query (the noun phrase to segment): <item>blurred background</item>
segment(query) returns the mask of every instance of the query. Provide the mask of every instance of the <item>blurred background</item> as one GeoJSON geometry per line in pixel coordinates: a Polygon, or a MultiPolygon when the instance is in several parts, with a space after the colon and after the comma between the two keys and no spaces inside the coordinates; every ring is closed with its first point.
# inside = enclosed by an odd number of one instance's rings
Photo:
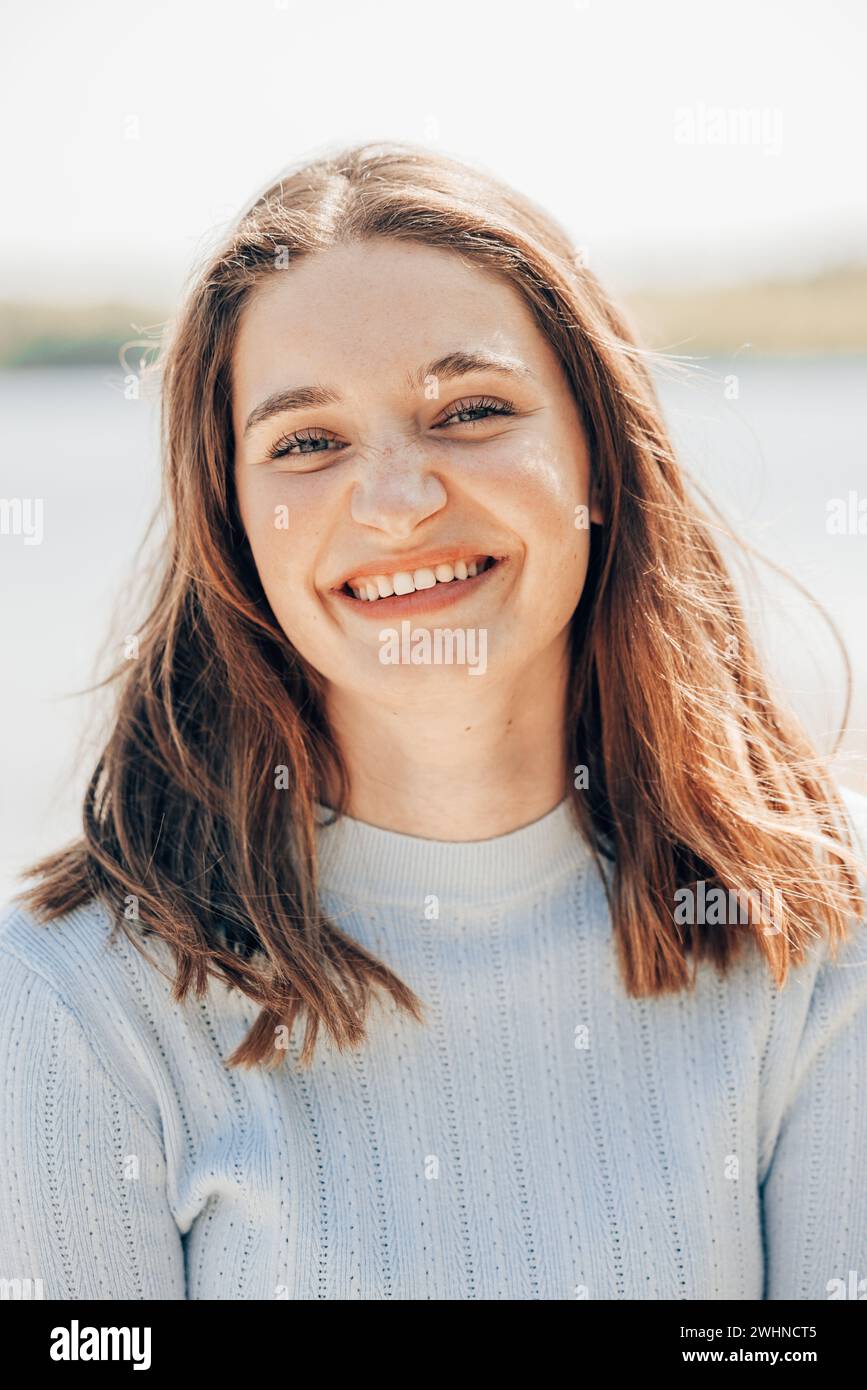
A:
{"type": "Polygon", "coordinates": [[[685,468],[720,509],[734,536],[769,558],[741,576],[750,613],[777,680],[824,751],[833,749],[846,703],[846,671],[834,633],[806,596],[771,567],[781,565],[822,604],[849,652],[854,690],[848,728],[835,756],[840,781],[867,791],[867,466],[867,188],[863,175],[867,9],[861,0],[731,0],[724,6],[685,0],[540,0],[536,3],[297,3],[293,0],[173,0],[170,4],[7,2],[3,9],[0,101],[6,144],[0,228],[0,487],[3,685],[0,899],[5,899],[24,863],[78,832],[82,796],[111,710],[104,696],[76,694],[115,664],[139,619],[129,594],[145,524],[159,494],[158,403],[153,389],[129,389],[147,352],[130,344],[154,339],[171,318],[187,277],[248,201],[289,164],[359,139],[410,139],[487,167],[548,208],[572,235],[587,263],[626,306],[647,345],[660,351],[659,389],[685,468]]]}

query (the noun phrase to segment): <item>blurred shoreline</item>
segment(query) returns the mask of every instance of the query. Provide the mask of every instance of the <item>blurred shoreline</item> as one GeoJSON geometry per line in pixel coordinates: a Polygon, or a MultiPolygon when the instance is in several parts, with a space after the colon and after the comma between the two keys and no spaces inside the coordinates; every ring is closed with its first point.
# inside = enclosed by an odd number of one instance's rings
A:
{"type": "MultiPolygon", "coordinates": [[[[688,355],[707,353],[723,358],[748,348],[753,356],[810,358],[867,355],[867,264],[839,266],[811,276],[744,282],[726,287],[705,286],[623,291],[618,297],[645,346],[658,352],[688,355]]],[[[63,303],[46,304],[7,300],[0,302],[0,368],[117,364],[122,347],[129,347],[125,363],[157,349],[163,331],[176,309],[161,305],[115,301],[87,304],[63,303]]]]}

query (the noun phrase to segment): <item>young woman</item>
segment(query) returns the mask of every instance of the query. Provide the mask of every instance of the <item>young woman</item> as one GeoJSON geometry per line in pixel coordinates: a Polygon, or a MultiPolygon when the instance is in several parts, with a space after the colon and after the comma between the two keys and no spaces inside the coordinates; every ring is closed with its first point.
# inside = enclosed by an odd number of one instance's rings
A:
{"type": "Polygon", "coordinates": [[[116,723],[87,791],[82,840],[38,864],[2,922],[0,1275],[42,1280],[46,1297],[66,1299],[827,1299],[867,1275],[867,949],[862,922],[863,799],[841,794],[762,674],[710,524],[688,494],[660,418],[647,359],[558,224],[526,199],[479,171],[410,145],[357,147],[286,174],[256,201],[193,283],[162,360],[168,531],[157,591],[122,679],[116,723]]]}

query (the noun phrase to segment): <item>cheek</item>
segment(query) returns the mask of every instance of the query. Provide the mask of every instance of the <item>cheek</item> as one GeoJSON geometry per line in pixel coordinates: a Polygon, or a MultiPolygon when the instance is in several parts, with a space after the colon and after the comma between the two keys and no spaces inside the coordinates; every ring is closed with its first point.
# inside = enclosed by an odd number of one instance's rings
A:
{"type": "Polygon", "coordinates": [[[488,483],[525,515],[529,522],[545,526],[556,533],[572,524],[576,506],[588,503],[589,485],[589,456],[583,435],[567,431],[544,432],[515,440],[512,447],[492,448],[485,460],[485,472],[488,483]]]}
{"type": "Polygon", "coordinates": [[[589,458],[583,441],[570,437],[538,441],[534,447],[520,451],[494,468],[490,479],[493,496],[498,497],[498,514],[520,538],[525,550],[524,561],[526,588],[542,612],[553,612],[556,622],[572,611],[582,592],[589,558],[589,458]]]}
{"type": "Polygon", "coordinates": [[[312,498],[299,495],[304,489],[304,480],[273,475],[241,481],[237,489],[239,510],[263,589],[282,628],[291,639],[291,628],[304,628],[311,603],[315,598],[311,577],[314,571],[314,560],[319,548],[318,512],[312,498]]]}

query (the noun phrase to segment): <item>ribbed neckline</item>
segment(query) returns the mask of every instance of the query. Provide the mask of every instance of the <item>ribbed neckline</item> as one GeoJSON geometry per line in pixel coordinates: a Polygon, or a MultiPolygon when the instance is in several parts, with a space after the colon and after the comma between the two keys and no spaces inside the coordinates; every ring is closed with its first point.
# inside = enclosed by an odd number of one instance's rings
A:
{"type": "Polygon", "coordinates": [[[539,820],[504,835],[479,841],[457,842],[427,839],[391,831],[345,816],[329,823],[334,812],[317,803],[320,890],[336,892],[357,900],[418,904],[431,894],[446,897],[454,907],[484,907],[536,892],[586,864],[592,856],[575,817],[569,796],[539,820]]]}

